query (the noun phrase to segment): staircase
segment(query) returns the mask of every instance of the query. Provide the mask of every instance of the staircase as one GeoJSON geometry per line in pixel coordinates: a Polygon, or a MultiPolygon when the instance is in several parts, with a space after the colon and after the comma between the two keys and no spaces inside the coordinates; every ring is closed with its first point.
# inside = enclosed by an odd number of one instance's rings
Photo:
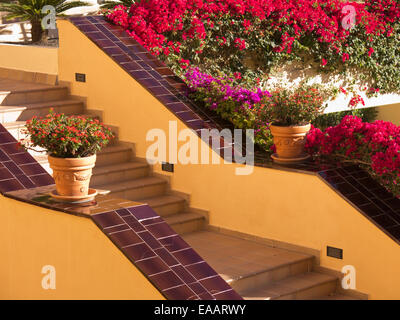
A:
{"type": "MultiPolygon", "coordinates": [[[[352,297],[336,294],[339,282],[337,277],[313,271],[314,263],[314,256],[269,246],[252,241],[207,230],[205,214],[190,207],[186,199],[170,190],[167,180],[154,175],[150,166],[144,161],[136,158],[129,143],[121,142],[117,140],[99,153],[91,182],[91,187],[110,191],[113,196],[149,204],[163,218],[240,294],[246,299],[353,299],[352,297]]],[[[0,122],[18,139],[23,138],[20,131],[26,121],[34,116],[41,116],[47,114],[50,107],[61,113],[87,116],[84,103],[70,98],[67,87],[23,82],[0,78],[0,122]]],[[[46,170],[51,171],[48,165],[46,155],[34,153],[32,154],[46,170]]],[[[205,272],[199,270],[199,263],[187,267],[194,272],[205,272]]]]}

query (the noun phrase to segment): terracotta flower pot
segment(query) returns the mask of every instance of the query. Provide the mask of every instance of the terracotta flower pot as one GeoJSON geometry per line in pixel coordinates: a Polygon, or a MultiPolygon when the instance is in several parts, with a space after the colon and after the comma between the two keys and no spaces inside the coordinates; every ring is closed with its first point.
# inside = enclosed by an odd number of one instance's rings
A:
{"type": "Polygon", "coordinates": [[[306,140],[306,136],[310,129],[312,125],[308,124],[303,126],[281,126],[271,125],[270,129],[274,139],[274,143],[276,147],[276,153],[271,157],[277,162],[283,162],[287,163],[294,162],[299,162],[304,160],[310,157],[304,153],[304,147],[306,140]]]}
{"type": "Polygon", "coordinates": [[[48,156],[49,164],[53,171],[53,177],[55,181],[57,193],[58,195],[63,196],[84,197],[88,195],[90,179],[92,174],[92,168],[94,167],[96,159],[96,154],[91,156],[82,158],[59,158],[48,156]]]}

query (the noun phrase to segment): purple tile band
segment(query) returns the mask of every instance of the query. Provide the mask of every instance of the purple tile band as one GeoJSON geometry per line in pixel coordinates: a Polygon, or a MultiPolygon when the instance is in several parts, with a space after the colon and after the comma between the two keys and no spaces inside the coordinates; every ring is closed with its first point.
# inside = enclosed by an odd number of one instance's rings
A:
{"type": "Polygon", "coordinates": [[[0,193],[4,194],[6,192],[34,188],[54,184],[54,180],[30,154],[22,148],[18,146],[18,144],[14,137],[0,124],[0,193]]]}
{"type": "Polygon", "coordinates": [[[91,216],[97,225],[126,256],[154,285],[167,299],[189,300],[211,299],[238,300],[242,299],[188,244],[156,213],[147,204],[118,210],[95,214],[91,216]]]}

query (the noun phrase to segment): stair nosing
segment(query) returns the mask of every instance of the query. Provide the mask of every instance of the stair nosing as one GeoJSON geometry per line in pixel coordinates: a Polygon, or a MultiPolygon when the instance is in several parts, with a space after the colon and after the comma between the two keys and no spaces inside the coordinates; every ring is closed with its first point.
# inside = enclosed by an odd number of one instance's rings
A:
{"type": "Polygon", "coordinates": [[[301,259],[294,261],[286,262],[279,265],[267,268],[256,272],[250,273],[229,279],[226,281],[231,284],[232,284],[238,281],[260,275],[264,273],[270,272],[281,268],[289,266],[309,260],[313,260],[313,256],[308,256],[310,257],[305,257],[301,259]]]}
{"type": "Polygon", "coordinates": [[[93,171],[93,176],[99,176],[105,174],[113,173],[122,171],[140,169],[144,168],[148,168],[148,165],[144,163],[132,161],[128,161],[128,162],[117,163],[109,165],[94,166],[93,171]],[[117,168],[118,166],[124,164],[128,164],[126,163],[133,164],[137,164],[137,166],[133,166],[131,167],[127,166],[126,168],[117,168]],[[106,170],[108,171],[103,172],[101,171],[106,170]]]}
{"type": "Polygon", "coordinates": [[[173,214],[164,218],[165,221],[170,225],[177,225],[197,220],[202,220],[206,218],[202,215],[197,213],[189,212],[181,212],[183,213],[179,213],[173,214]],[[170,220],[172,220],[176,217],[184,217],[182,218],[189,216],[190,215],[194,217],[187,218],[181,221],[174,222],[170,222],[170,220]]]}
{"type": "Polygon", "coordinates": [[[6,91],[0,91],[0,95],[2,94],[25,93],[36,92],[40,91],[57,90],[61,89],[68,90],[68,87],[66,86],[48,86],[50,87],[42,88],[38,88],[20,89],[14,89],[6,91]]]}
{"type": "MultiPolygon", "coordinates": [[[[132,187],[122,185],[121,187],[115,187],[117,188],[111,190],[111,192],[118,192],[128,190],[141,188],[150,186],[167,184],[167,181],[166,181],[162,179],[158,179],[158,181],[154,181],[153,183],[150,183],[143,185],[132,186],[132,187]]],[[[109,190],[111,185],[112,186],[117,186],[120,184],[126,184],[130,182],[147,179],[154,177],[146,177],[142,178],[135,179],[109,184],[105,184],[93,186],[94,188],[98,189],[109,190]]],[[[153,178],[156,179],[158,178],[153,178]]]]}
{"type": "MultiPolygon", "coordinates": [[[[333,276],[316,272],[310,271],[312,272],[303,273],[300,275],[318,274],[326,276],[326,279],[307,285],[307,283],[304,287],[298,288],[296,288],[290,287],[284,284],[281,285],[285,287],[290,288],[291,290],[290,292],[273,297],[270,299],[275,299],[288,295],[293,294],[319,286],[328,283],[333,282],[337,282],[338,278],[333,276]]],[[[250,290],[245,290],[240,294],[245,297],[252,292],[256,292],[256,293],[263,290],[267,290],[268,289],[262,287],[258,287],[258,288],[252,291],[250,290]]],[[[275,281],[267,284],[267,286],[272,285],[272,284],[279,285],[279,283],[289,279],[295,279],[297,275],[294,275],[277,281],[275,281]]]]}
{"type": "MultiPolygon", "coordinates": [[[[34,103],[24,103],[20,105],[0,105],[2,107],[9,108],[7,107],[13,108],[11,107],[20,108],[24,108],[22,111],[38,109],[42,109],[54,107],[59,107],[77,104],[83,106],[84,104],[83,102],[79,100],[67,99],[58,99],[60,100],[46,101],[34,103]]],[[[7,110],[2,111],[0,110],[3,113],[7,112],[7,110]]]]}
{"type": "Polygon", "coordinates": [[[26,121],[17,121],[19,120],[15,121],[1,123],[5,128],[13,126],[18,127],[16,128],[24,127],[26,123],[26,121]]]}
{"type": "Polygon", "coordinates": [[[185,199],[182,198],[177,196],[169,195],[163,195],[161,196],[148,198],[138,199],[138,201],[140,201],[144,203],[147,203],[150,207],[155,208],[161,207],[167,205],[173,204],[181,202],[185,202],[185,199]],[[155,205],[151,205],[148,201],[154,198],[161,198],[163,197],[173,197],[176,199],[173,201],[167,201],[164,203],[159,204],[155,205]]]}
{"type": "Polygon", "coordinates": [[[18,111],[25,111],[27,108],[24,106],[12,106],[4,105],[0,105],[0,113],[4,113],[18,111]]]}
{"type": "Polygon", "coordinates": [[[114,145],[108,146],[103,149],[99,152],[98,151],[97,155],[102,155],[106,154],[115,153],[123,151],[129,151],[133,150],[128,146],[126,146],[118,144],[116,145],[114,145]]]}

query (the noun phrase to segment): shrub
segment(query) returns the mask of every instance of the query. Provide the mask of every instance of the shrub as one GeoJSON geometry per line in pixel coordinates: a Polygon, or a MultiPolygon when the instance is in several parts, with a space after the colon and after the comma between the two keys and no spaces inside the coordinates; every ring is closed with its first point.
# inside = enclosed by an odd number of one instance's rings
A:
{"type": "Polygon", "coordinates": [[[377,120],[372,123],[364,122],[358,117],[354,116],[345,116],[339,125],[327,128],[325,131],[315,128],[311,130],[307,138],[306,148],[311,154],[348,163],[353,163],[361,165],[382,183],[385,187],[396,195],[400,197],[400,127],[388,122],[377,120]]]}
{"type": "Polygon", "coordinates": [[[45,117],[38,118],[34,117],[26,122],[26,126],[25,133],[30,137],[21,143],[26,149],[34,149],[34,147],[39,147],[44,148],[47,153],[53,157],[66,158],[77,158],[90,156],[95,154],[113,138],[113,134],[110,128],[102,124],[96,119],[86,118],[79,116],[67,116],[64,114],[57,114],[52,111],[45,117]]]}
{"type": "Polygon", "coordinates": [[[106,17],[112,22],[121,26],[133,37],[153,53],[159,56],[175,69],[178,74],[184,73],[188,63],[181,64],[182,59],[211,75],[220,70],[228,76],[236,75],[235,80],[243,85],[251,87],[259,81],[266,80],[272,67],[292,60],[304,60],[315,63],[320,71],[329,71],[348,72],[351,76],[369,84],[368,92],[398,92],[400,88],[400,53],[398,49],[400,45],[400,0],[368,0],[363,3],[334,0],[223,0],[219,1],[207,0],[150,0],[137,2],[129,8],[118,6],[113,10],[106,13],[106,17]],[[345,5],[352,5],[355,11],[355,24],[345,28],[341,24],[349,20],[345,5]]]}

